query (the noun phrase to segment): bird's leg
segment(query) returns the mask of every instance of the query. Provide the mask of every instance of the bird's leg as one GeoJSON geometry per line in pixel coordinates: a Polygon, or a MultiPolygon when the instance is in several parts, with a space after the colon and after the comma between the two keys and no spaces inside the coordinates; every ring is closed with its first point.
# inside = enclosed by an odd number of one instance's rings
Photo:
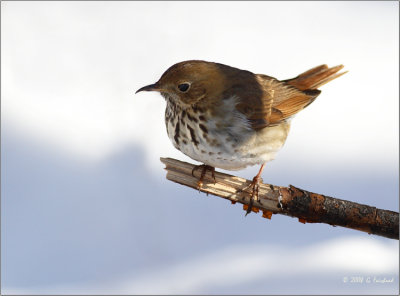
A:
{"type": "Polygon", "coordinates": [[[192,170],[192,176],[195,177],[193,172],[200,168],[202,169],[200,178],[199,179],[197,183],[197,189],[199,189],[201,188],[203,184],[203,180],[205,175],[207,171],[211,171],[212,177],[214,181],[214,183],[216,183],[215,172],[215,167],[213,167],[208,165],[202,164],[204,165],[199,165],[194,167],[192,170]]]}
{"type": "Polygon", "coordinates": [[[264,168],[265,164],[262,164],[258,173],[253,179],[250,185],[245,188],[244,190],[251,187],[252,189],[249,205],[246,212],[246,217],[252,210],[252,206],[253,208],[254,201],[259,201],[259,184],[261,180],[262,182],[261,174],[264,168]]]}

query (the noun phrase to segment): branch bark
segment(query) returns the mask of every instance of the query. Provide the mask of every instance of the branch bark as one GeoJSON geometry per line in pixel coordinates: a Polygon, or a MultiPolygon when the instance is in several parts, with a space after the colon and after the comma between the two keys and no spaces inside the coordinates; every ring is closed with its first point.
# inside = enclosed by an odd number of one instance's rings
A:
{"type": "MultiPolygon", "coordinates": [[[[374,207],[331,197],[320,194],[310,192],[291,185],[286,187],[260,183],[259,192],[259,202],[253,202],[252,211],[257,213],[261,210],[264,218],[271,219],[272,214],[281,214],[298,218],[300,223],[325,223],[334,226],[340,226],[357,230],[393,239],[399,239],[399,213],[392,211],[379,209],[374,207]]],[[[202,185],[200,191],[227,199],[234,203],[238,202],[243,204],[244,211],[247,209],[250,203],[250,189],[244,190],[252,181],[219,172],[215,172],[216,184],[210,173],[206,174],[202,185]]],[[[163,158],[159,159],[166,165],[167,174],[166,178],[171,181],[196,189],[201,170],[195,170],[192,176],[192,171],[195,165],[169,158],[163,158]]]]}

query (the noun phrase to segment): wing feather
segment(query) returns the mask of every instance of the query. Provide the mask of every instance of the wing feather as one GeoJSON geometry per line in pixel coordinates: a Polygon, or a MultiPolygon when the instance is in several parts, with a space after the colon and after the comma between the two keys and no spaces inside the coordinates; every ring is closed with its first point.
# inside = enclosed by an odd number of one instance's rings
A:
{"type": "Polygon", "coordinates": [[[240,98],[236,108],[237,110],[245,115],[251,124],[252,128],[256,130],[264,128],[268,126],[278,124],[289,119],[312,103],[321,92],[316,88],[346,73],[336,73],[344,67],[340,65],[329,69],[326,65],[322,65],[307,71],[292,79],[281,81],[269,76],[260,74],[256,74],[254,79],[247,79],[243,85],[237,84],[237,90],[240,98]],[[249,90],[244,92],[243,88],[249,90]]]}

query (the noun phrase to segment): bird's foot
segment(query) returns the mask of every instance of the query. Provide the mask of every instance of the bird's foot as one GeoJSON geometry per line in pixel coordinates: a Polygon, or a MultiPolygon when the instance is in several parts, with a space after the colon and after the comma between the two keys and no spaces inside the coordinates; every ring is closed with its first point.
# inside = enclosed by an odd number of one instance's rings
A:
{"type": "Polygon", "coordinates": [[[201,174],[199,179],[197,183],[197,188],[199,191],[203,184],[203,181],[207,171],[211,171],[212,177],[214,181],[214,185],[216,183],[215,172],[215,167],[203,164],[204,165],[199,165],[195,166],[192,170],[192,176],[195,177],[194,174],[195,171],[199,169],[201,169],[201,174]]]}
{"type": "Polygon", "coordinates": [[[242,192],[250,188],[251,188],[251,193],[250,200],[245,216],[246,216],[251,212],[255,201],[259,201],[259,186],[261,181],[262,183],[262,179],[259,174],[256,176],[255,176],[250,184],[240,191],[242,192]]]}

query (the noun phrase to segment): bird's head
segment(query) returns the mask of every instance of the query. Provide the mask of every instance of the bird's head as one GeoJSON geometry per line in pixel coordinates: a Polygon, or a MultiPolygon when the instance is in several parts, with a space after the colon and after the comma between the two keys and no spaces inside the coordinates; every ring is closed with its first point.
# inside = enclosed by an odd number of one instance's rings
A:
{"type": "Polygon", "coordinates": [[[205,98],[215,98],[222,94],[227,84],[227,77],[223,67],[228,67],[223,65],[210,62],[195,60],[191,60],[178,63],[168,68],[156,83],[145,86],[136,91],[136,93],[143,91],[158,91],[166,98],[172,100],[183,107],[193,106],[205,98]]]}

